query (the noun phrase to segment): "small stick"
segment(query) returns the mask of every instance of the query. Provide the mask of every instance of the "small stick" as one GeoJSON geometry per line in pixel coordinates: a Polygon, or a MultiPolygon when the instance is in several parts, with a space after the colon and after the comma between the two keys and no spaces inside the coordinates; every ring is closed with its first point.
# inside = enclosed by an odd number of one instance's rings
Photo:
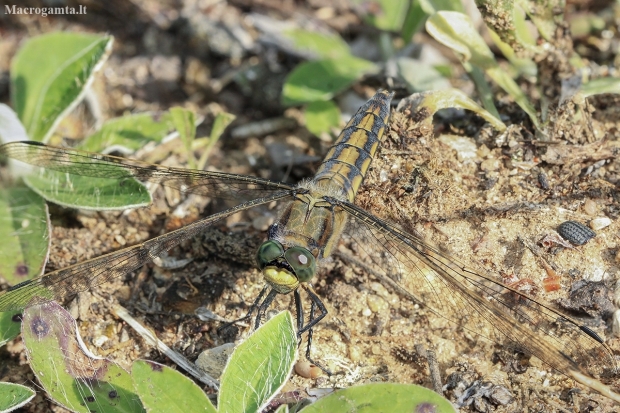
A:
{"type": "Polygon", "coordinates": [[[431,349],[425,349],[424,345],[420,344],[416,344],[415,347],[416,352],[421,356],[426,358],[429,368],[431,381],[432,383],[433,389],[437,394],[443,395],[443,389],[439,367],[437,360],[436,353],[431,349]]]}

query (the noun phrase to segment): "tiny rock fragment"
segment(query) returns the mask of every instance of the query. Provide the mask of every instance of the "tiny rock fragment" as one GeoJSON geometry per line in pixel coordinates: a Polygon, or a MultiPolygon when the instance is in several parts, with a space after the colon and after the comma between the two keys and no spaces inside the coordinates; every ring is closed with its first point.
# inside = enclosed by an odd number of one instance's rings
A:
{"type": "Polygon", "coordinates": [[[556,233],[557,232],[552,232],[552,233],[545,235],[539,242],[540,245],[546,248],[550,248],[556,245],[560,245],[566,248],[573,249],[575,248],[563,238],[556,233]]]}
{"type": "Polygon", "coordinates": [[[611,219],[610,219],[606,217],[600,217],[594,219],[590,221],[590,228],[593,230],[600,230],[610,225],[611,225],[611,219]]]}
{"type": "Polygon", "coordinates": [[[613,314],[612,321],[612,331],[614,336],[616,337],[620,337],[620,310],[616,310],[613,314]]]}
{"type": "Polygon", "coordinates": [[[227,343],[218,347],[206,350],[199,355],[195,363],[197,367],[213,377],[220,377],[221,374],[227,362],[229,357],[234,349],[234,343],[227,343]]]}
{"type": "Polygon", "coordinates": [[[299,360],[295,365],[294,369],[297,374],[303,377],[307,378],[311,378],[313,379],[318,377],[322,374],[322,370],[317,366],[311,363],[307,360],[299,360]]]}
{"type": "Polygon", "coordinates": [[[597,212],[598,208],[596,202],[590,199],[586,200],[583,206],[583,209],[586,214],[594,216],[597,212]]]}
{"type": "Polygon", "coordinates": [[[566,221],[558,226],[557,231],[562,237],[570,242],[575,245],[583,245],[592,238],[596,237],[596,233],[589,228],[582,224],[578,222],[574,221],[566,221]]]}

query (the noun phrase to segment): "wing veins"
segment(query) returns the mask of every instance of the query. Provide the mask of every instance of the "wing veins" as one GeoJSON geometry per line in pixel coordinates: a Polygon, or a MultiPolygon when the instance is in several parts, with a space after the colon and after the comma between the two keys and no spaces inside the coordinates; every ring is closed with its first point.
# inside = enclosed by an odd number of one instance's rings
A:
{"type": "Polygon", "coordinates": [[[38,304],[54,300],[58,300],[81,291],[85,291],[95,286],[108,281],[113,278],[130,272],[140,267],[165,251],[198,234],[214,223],[234,214],[253,207],[284,199],[293,196],[293,191],[281,191],[270,196],[245,202],[227,210],[214,214],[174,231],[159,236],[139,244],[76,264],[67,268],[58,270],[38,278],[23,286],[0,295],[0,312],[18,310],[29,304],[38,304]],[[95,274],[90,273],[95,268],[95,274]]]}
{"type": "Polygon", "coordinates": [[[369,259],[389,277],[398,283],[398,275],[389,273],[395,267],[405,267],[410,277],[424,277],[422,287],[435,296],[432,300],[439,308],[426,304],[433,312],[446,319],[455,321],[437,311],[450,306],[470,315],[463,322],[462,327],[478,335],[486,336],[469,323],[483,322],[490,328],[491,340],[497,342],[500,337],[507,338],[518,345],[526,352],[536,356],[557,370],[566,374],[575,371],[584,371],[572,357],[583,357],[600,374],[607,365],[615,370],[615,363],[610,348],[584,332],[576,321],[524,294],[495,280],[489,276],[473,272],[455,259],[448,258],[437,249],[398,228],[376,218],[362,208],[345,201],[332,200],[353,217],[353,222],[361,226],[375,241],[370,245],[381,245],[383,253],[391,255],[391,261],[368,254],[369,259]],[[434,273],[432,282],[415,260],[420,261],[434,273]],[[521,303],[505,298],[512,293],[521,303]],[[590,354],[591,350],[599,353],[598,358],[590,354]],[[442,289],[452,293],[441,295],[442,289]]]}
{"type": "Polygon", "coordinates": [[[294,188],[287,184],[251,176],[212,171],[195,170],[150,164],[136,160],[108,155],[99,154],[76,149],[55,147],[31,141],[20,141],[0,145],[0,154],[45,169],[77,175],[98,178],[110,178],[120,180],[130,178],[134,178],[140,181],[156,183],[175,188],[181,191],[222,198],[233,198],[246,191],[257,189],[264,191],[290,190],[294,188]]]}

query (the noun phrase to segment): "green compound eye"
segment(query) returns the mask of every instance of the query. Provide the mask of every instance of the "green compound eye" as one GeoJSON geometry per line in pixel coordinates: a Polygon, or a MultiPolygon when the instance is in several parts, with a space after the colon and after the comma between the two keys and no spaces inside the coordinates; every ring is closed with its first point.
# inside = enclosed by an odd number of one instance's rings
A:
{"type": "Polygon", "coordinates": [[[307,249],[300,247],[290,247],[284,254],[286,260],[293,269],[296,276],[300,282],[306,282],[313,278],[316,272],[316,259],[307,249]]]}
{"type": "Polygon", "coordinates": [[[284,254],[284,250],[282,245],[278,241],[272,240],[268,240],[261,244],[257,252],[256,258],[259,269],[263,270],[262,269],[271,262],[284,254]]]}

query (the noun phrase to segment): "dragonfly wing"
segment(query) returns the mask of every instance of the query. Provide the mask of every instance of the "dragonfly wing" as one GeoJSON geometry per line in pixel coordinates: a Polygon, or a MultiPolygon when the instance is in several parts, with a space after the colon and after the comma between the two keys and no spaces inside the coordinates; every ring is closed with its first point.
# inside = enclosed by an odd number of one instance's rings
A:
{"type": "Polygon", "coordinates": [[[349,230],[360,257],[373,273],[388,278],[416,302],[421,302],[439,316],[457,322],[465,329],[495,342],[514,345],[520,350],[537,357],[555,369],[565,374],[576,371],[598,375],[608,373],[616,368],[612,352],[593,331],[557,311],[551,307],[498,282],[491,277],[474,271],[419,238],[383,221],[359,207],[350,203],[334,201],[350,215],[349,230]]]}
{"type": "Polygon", "coordinates": [[[128,273],[149,262],[164,252],[197,235],[213,224],[231,215],[250,208],[272,202],[293,197],[292,191],[281,191],[266,197],[248,201],[237,206],[213,215],[176,230],[149,240],[143,243],[114,252],[59,270],[50,273],[44,276],[16,285],[0,296],[0,312],[18,310],[33,304],[38,304],[54,300],[61,300],[76,293],[88,290],[95,286],[106,282],[114,278],[128,273]]]}
{"type": "Polygon", "coordinates": [[[289,185],[256,177],[219,172],[185,169],[150,164],[139,161],[73,149],[50,146],[38,142],[26,141],[19,141],[0,145],[0,156],[5,156],[42,168],[76,175],[100,178],[122,179],[133,178],[145,182],[157,183],[178,189],[179,191],[223,199],[250,199],[267,195],[271,192],[293,189],[289,185]]]}

